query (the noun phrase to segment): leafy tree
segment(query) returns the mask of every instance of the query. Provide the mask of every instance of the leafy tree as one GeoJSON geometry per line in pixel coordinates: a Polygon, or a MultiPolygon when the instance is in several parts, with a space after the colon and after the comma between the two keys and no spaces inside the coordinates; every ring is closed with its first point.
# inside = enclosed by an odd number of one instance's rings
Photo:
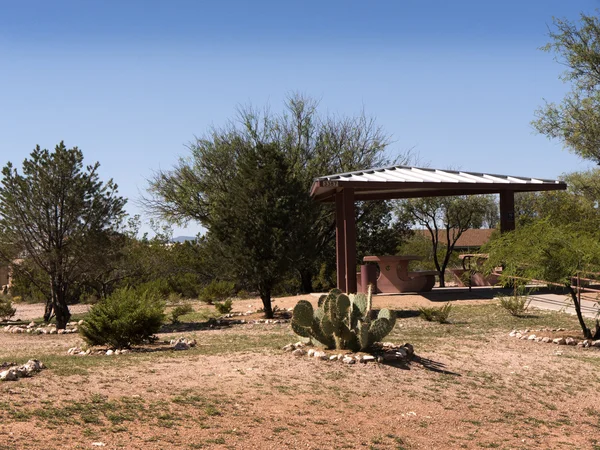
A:
{"type": "MultiPolygon", "coordinates": [[[[149,196],[143,201],[148,210],[173,223],[185,223],[191,220],[199,222],[210,231],[210,219],[216,199],[229,190],[229,181],[237,173],[239,148],[274,145],[281,150],[298,189],[304,197],[304,214],[294,223],[295,243],[295,260],[291,268],[301,280],[302,292],[312,291],[312,281],[321,268],[335,260],[335,213],[333,207],[306,200],[314,178],[329,174],[408,162],[411,156],[409,152],[396,159],[390,159],[385,152],[390,140],[373,120],[362,114],[356,117],[320,116],[316,101],[297,94],[288,99],[283,113],[260,112],[251,108],[242,109],[235,121],[220,129],[212,129],[208,135],[198,139],[189,146],[190,156],[181,160],[173,170],[157,172],[149,182],[149,196]]],[[[361,227],[374,229],[392,209],[389,203],[366,202],[357,204],[357,235],[372,236],[361,227]]]]}
{"type": "MultiPolygon", "coordinates": [[[[126,200],[117,195],[117,186],[111,179],[105,184],[99,180],[98,171],[99,163],[83,168],[83,153],[76,147],[68,150],[62,141],[53,152],[37,147],[23,163],[22,174],[9,162],[3,169],[0,190],[0,258],[8,262],[17,257],[25,257],[44,273],[44,286],[39,286],[41,291],[49,293],[44,318],[47,322],[55,314],[58,328],[65,328],[70,316],[67,304],[71,299],[71,287],[86,274],[94,263],[94,257],[104,250],[101,235],[118,228],[123,216],[123,210],[126,200]]],[[[14,270],[23,272],[36,284],[40,279],[27,270],[29,265],[14,264],[14,270]]]]}
{"type": "Polygon", "coordinates": [[[536,120],[532,123],[538,132],[550,138],[560,139],[566,148],[580,156],[600,163],[600,17],[582,14],[580,23],[574,23],[566,20],[554,19],[554,27],[549,34],[552,41],[542,48],[546,51],[554,52],[557,60],[567,68],[562,77],[563,82],[571,84],[571,88],[560,104],[546,102],[544,106],[536,111],[536,120]]]}
{"type": "Polygon", "coordinates": [[[576,172],[565,174],[561,177],[567,184],[567,191],[562,191],[518,193],[515,197],[515,210],[517,227],[527,224],[540,219],[547,219],[550,224],[559,225],[568,225],[576,221],[578,230],[586,230],[592,233],[600,229],[600,171],[596,170],[581,172],[576,172]]]}
{"type": "Polygon", "coordinates": [[[440,287],[445,287],[445,271],[449,263],[456,243],[460,237],[469,228],[482,228],[487,218],[497,216],[497,205],[492,195],[482,195],[480,196],[461,196],[420,198],[403,200],[397,203],[397,213],[399,217],[413,224],[427,229],[431,240],[433,261],[436,269],[439,273],[440,287]],[[439,251],[445,247],[445,251],[439,251]]]}
{"type": "Polygon", "coordinates": [[[213,237],[218,244],[221,259],[227,262],[236,278],[245,280],[261,296],[266,318],[272,318],[271,296],[273,288],[285,276],[295,258],[299,241],[296,224],[303,215],[309,200],[304,194],[299,181],[295,179],[288,165],[283,151],[274,144],[263,144],[239,146],[236,171],[230,174],[227,185],[213,203],[210,216],[207,221],[209,228],[209,239],[213,237]]]}
{"type": "Polygon", "coordinates": [[[582,315],[580,302],[575,288],[572,287],[572,278],[580,273],[600,272],[600,249],[599,236],[571,225],[555,225],[546,218],[524,225],[509,233],[505,233],[488,243],[485,249],[490,255],[486,265],[488,272],[499,266],[503,266],[502,277],[507,281],[516,276],[529,280],[535,279],[563,285],[570,294],[584,337],[590,339],[600,339],[600,323],[596,319],[595,330],[591,330],[582,315]]]}

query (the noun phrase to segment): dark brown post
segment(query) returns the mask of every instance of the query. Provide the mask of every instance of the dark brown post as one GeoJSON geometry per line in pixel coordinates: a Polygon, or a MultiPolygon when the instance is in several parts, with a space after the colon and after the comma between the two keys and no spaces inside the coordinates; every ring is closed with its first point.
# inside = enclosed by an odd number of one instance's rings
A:
{"type": "Polygon", "coordinates": [[[356,265],[356,237],[355,216],[354,193],[354,188],[343,188],[344,219],[345,247],[345,253],[346,293],[357,293],[356,265]]]}
{"type": "Polygon", "coordinates": [[[336,262],[337,284],[338,289],[345,292],[346,288],[345,253],[344,211],[343,195],[342,192],[337,192],[335,196],[336,214],[335,218],[336,224],[336,262]]]}
{"type": "Polygon", "coordinates": [[[500,192],[500,224],[501,232],[511,231],[515,229],[515,223],[514,200],[514,191],[510,190],[500,192]]]}

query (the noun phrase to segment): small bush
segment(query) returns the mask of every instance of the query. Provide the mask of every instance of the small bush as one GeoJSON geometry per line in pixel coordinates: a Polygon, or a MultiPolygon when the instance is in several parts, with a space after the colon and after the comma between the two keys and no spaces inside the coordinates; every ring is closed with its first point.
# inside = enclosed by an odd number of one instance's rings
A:
{"type": "Polygon", "coordinates": [[[499,296],[497,297],[502,308],[506,310],[513,316],[518,317],[524,315],[529,305],[530,300],[527,294],[523,290],[516,289],[512,295],[508,296],[499,296]]]}
{"type": "Polygon", "coordinates": [[[189,314],[193,312],[193,307],[189,304],[182,304],[184,305],[179,305],[174,308],[171,312],[171,320],[173,324],[175,324],[179,323],[179,318],[184,315],[189,314]]]}
{"type": "Polygon", "coordinates": [[[153,341],[155,332],[158,332],[165,318],[165,302],[157,290],[147,289],[146,290],[123,288],[117,290],[107,298],[92,307],[84,322],[80,327],[80,331],[84,339],[91,345],[108,345],[114,348],[122,348],[153,341]]]}
{"type": "Polygon", "coordinates": [[[12,307],[11,299],[7,296],[1,295],[0,298],[0,320],[8,320],[16,314],[16,309],[12,307]]]}
{"type": "Polygon", "coordinates": [[[222,301],[232,296],[233,295],[235,286],[233,282],[225,281],[220,281],[214,280],[209,284],[201,291],[199,296],[200,300],[205,302],[208,304],[212,304],[216,301],[222,301]]]}
{"type": "Polygon", "coordinates": [[[232,310],[232,299],[228,299],[223,302],[215,302],[214,304],[217,310],[220,314],[227,314],[231,312],[232,310]]]}
{"type": "Polygon", "coordinates": [[[448,319],[453,306],[449,302],[441,308],[433,307],[423,307],[419,308],[420,316],[424,319],[428,321],[436,321],[442,324],[444,323],[448,323],[448,319]]]}

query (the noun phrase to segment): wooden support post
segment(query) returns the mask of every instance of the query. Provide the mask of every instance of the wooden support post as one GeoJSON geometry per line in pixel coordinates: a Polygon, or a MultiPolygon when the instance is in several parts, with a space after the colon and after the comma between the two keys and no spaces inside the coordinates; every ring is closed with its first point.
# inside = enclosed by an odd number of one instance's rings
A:
{"type": "Polygon", "coordinates": [[[335,203],[336,209],[335,213],[336,229],[336,263],[337,285],[338,289],[345,292],[346,290],[345,246],[344,217],[344,209],[343,196],[342,192],[337,192],[335,196],[335,203]]]}
{"type": "Polygon", "coordinates": [[[345,255],[346,293],[357,293],[356,263],[356,236],[355,215],[354,192],[354,188],[345,188],[343,191],[343,203],[345,246],[345,255]]]}
{"type": "Polygon", "coordinates": [[[500,192],[500,228],[502,233],[514,230],[515,228],[514,196],[514,192],[510,190],[500,192]]]}

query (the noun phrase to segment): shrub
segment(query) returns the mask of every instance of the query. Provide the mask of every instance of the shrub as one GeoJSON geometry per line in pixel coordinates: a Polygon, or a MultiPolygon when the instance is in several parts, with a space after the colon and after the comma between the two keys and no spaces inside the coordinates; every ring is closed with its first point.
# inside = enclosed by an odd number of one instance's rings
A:
{"type": "Polygon", "coordinates": [[[176,306],[176,307],[172,309],[171,314],[171,320],[173,324],[175,324],[179,323],[179,318],[184,315],[189,314],[193,312],[193,309],[191,305],[186,303],[186,304],[176,306]]]}
{"type": "Polygon", "coordinates": [[[200,300],[205,302],[208,304],[213,304],[213,302],[225,300],[233,295],[235,286],[233,282],[225,281],[220,281],[214,280],[209,284],[201,291],[199,296],[200,300]]]}
{"type": "Polygon", "coordinates": [[[420,316],[424,319],[428,321],[436,321],[441,324],[448,323],[448,319],[453,306],[449,302],[442,307],[419,307],[420,316]]]}
{"type": "Polygon", "coordinates": [[[80,327],[80,331],[84,339],[91,345],[108,345],[115,348],[122,348],[155,340],[153,335],[158,332],[165,318],[165,303],[158,291],[149,289],[144,290],[127,288],[122,288],[117,290],[107,298],[92,307],[84,322],[80,327]]]}
{"type": "Polygon", "coordinates": [[[215,302],[214,304],[217,310],[220,314],[227,314],[231,312],[232,310],[232,299],[228,299],[223,302],[215,302]]]}
{"type": "Polygon", "coordinates": [[[512,315],[517,317],[523,315],[527,309],[529,305],[530,300],[528,295],[521,289],[514,289],[513,295],[507,296],[499,296],[497,297],[500,303],[500,305],[512,315]]]}
{"type": "Polygon", "coordinates": [[[363,351],[368,349],[376,342],[380,341],[393,330],[396,320],[395,314],[387,309],[381,309],[376,319],[371,319],[372,296],[370,287],[368,295],[362,294],[351,294],[347,296],[337,289],[332,290],[328,295],[321,296],[318,303],[318,309],[314,310],[312,304],[305,300],[299,300],[294,309],[291,324],[293,331],[300,336],[309,338],[328,348],[345,349],[356,351],[363,351]]]}
{"type": "Polygon", "coordinates": [[[12,307],[12,302],[8,296],[0,295],[0,320],[7,320],[14,316],[16,309],[12,307]]]}

